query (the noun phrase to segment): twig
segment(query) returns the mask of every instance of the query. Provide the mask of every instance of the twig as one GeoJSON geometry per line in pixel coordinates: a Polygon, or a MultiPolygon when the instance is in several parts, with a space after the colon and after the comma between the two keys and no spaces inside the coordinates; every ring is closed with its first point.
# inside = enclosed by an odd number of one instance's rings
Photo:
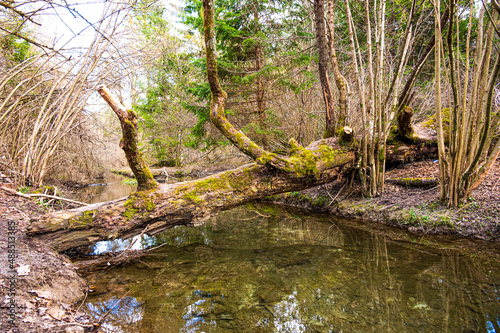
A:
{"type": "Polygon", "coordinates": [[[341,188],[335,196],[336,197],[332,197],[330,193],[326,187],[325,188],[327,193],[332,200],[329,205],[333,205],[332,204],[342,191],[348,182],[345,182],[341,188]]]}
{"type": "Polygon", "coordinates": [[[25,213],[19,209],[15,207],[12,206],[13,210],[14,209],[23,215],[25,219],[26,218],[28,220],[30,220],[30,217],[25,213]]]}
{"type": "Polygon", "coordinates": [[[85,296],[83,300],[80,305],[76,311],[76,313],[78,313],[85,302],[87,298],[88,294],[88,288],[85,289],[87,289],[85,293],[85,296]]]}
{"type": "Polygon", "coordinates": [[[169,178],[173,178],[174,179],[179,180],[179,179],[175,177],[168,174],[165,168],[164,167],[161,173],[165,175],[166,176],[166,180],[167,182],[169,178]]]}
{"type": "Polygon", "coordinates": [[[43,197],[48,198],[65,201],[68,202],[85,206],[88,206],[89,204],[61,197],[51,195],[43,194],[25,194],[6,187],[0,187],[3,190],[11,194],[19,196],[24,198],[43,197]]]}

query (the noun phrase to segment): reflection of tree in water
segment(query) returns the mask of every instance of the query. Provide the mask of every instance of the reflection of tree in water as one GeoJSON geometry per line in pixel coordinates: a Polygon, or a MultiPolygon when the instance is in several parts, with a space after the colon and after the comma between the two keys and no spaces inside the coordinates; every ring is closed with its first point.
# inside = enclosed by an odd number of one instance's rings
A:
{"type": "Polygon", "coordinates": [[[141,321],[144,316],[144,306],[133,297],[125,297],[119,301],[119,298],[113,297],[105,301],[93,303],[86,303],[87,313],[91,315],[95,322],[97,322],[111,309],[112,309],[108,315],[101,329],[104,332],[131,332],[135,329],[139,329],[141,326],[141,321]]]}
{"type": "Polygon", "coordinates": [[[170,244],[128,266],[110,272],[115,280],[127,275],[130,286],[121,282],[141,302],[143,314],[140,329],[133,330],[123,326],[125,332],[196,332],[201,330],[219,332],[277,332],[324,331],[461,332],[465,330],[481,332],[498,328],[495,317],[500,312],[493,280],[498,277],[488,274],[488,269],[495,272],[498,264],[493,260],[485,266],[481,258],[471,259],[451,251],[441,251],[411,244],[387,240],[383,234],[369,233],[344,224],[274,209],[260,210],[239,208],[216,217],[216,224],[209,224],[201,228],[178,228],[156,238],[156,244],[163,242],[170,244]]]}

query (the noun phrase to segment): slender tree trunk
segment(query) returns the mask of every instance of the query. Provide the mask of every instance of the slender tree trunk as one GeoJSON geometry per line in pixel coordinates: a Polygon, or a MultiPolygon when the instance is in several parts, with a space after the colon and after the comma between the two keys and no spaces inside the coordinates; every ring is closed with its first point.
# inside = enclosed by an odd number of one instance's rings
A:
{"type": "Polygon", "coordinates": [[[435,107],[437,127],[437,132],[439,156],[439,172],[440,194],[440,199],[444,200],[446,196],[446,184],[447,176],[446,153],[444,143],[444,136],[442,124],[441,101],[441,65],[442,45],[440,13],[440,0],[436,0],[434,3],[435,19],[436,42],[435,51],[435,107]]]}
{"type": "MultiPolygon", "coordinates": [[[[398,111],[400,111],[409,101],[410,92],[416,80],[429,56],[434,48],[436,40],[436,33],[430,39],[426,47],[419,57],[416,64],[414,66],[410,76],[406,79],[406,83],[399,95],[398,100],[398,111]]],[[[444,28],[444,26],[448,20],[449,16],[449,8],[446,8],[440,19],[441,23],[441,32],[444,28]]]]}
{"type": "Polygon", "coordinates": [[[355,30],[351,13],[350,8],[349,0],[345,0],[346,13],[346,17],[348,25],[349,38],[351,51],[351,58],[353,63],[354,75],[357,86],[360,104],[362,123],[361,142],[361,150],[358,168],[361,180],[361,183],[363,194],[366,195],[368,191],[367,176],[367,167],[368,163],[367,159],[368,155],[368,144],[369,128],[365,127],[368,121],[367,106],[365,100],[364,89],[364,85],[359,72],[355,40],[355,30]]]}
{"type": "Polygon", "coordinates": [[[109,91],[104,85],[100,85],[97,89],[102,98],[108,103],[119,119],[120,121],[123,136],[120,142],[120,146],[124,151],[129,165],[137,181],[139,191],[146,190],[156,189],[158,186],[144,160],[141,153],[138,148],[138,121],[137,114],[132,110],[127,110],[109,91]]]}
{"type": "Polygon", "coordinates": [[[319,74],[326,110],[326,121],[324,138],[335,137],[336,118],[330,82],[328,76],[328,70],[327,66],[328,62],[328,50],[325,32],[325,23],[324,0],[314,0],[315,29],[319,60],[318,61],[319,74]]]}
{"type": "Polygon", "coordinates": [[[339,120],[339,126],[347,125],[346,118],[348,114],[347,105],[347,94],[348,88],[346,79],[342,75],[340,71],[337,56],[335,45],[335,4],[335,0],[328,0],[329,13],[328,17],[329,31],[329,40],[330,56],[331,60],[336,84],[339,91],[339,110],[338,114],[339,120]]]}
{"type": "MultiPolygon", "coordinates": [[[[255,70],[258,74],[257,75],[257,82],[256,92],[257,108],[259,119],[259,124],[261,132],[264,132],[260,136],[262,145],[264,149],[268,149],[268,144],[267,137],[265,133],[267,128],[266,122],[265,103],[265,91],[263,85],[262,75],[259,72],[263,69],[262,48],[261,43],[257,42],[255,49],[255,70]]],[[[256,31],[260,31],[259,20],[259,15],[257,5],[254,10],[254,22],[256,31]]]]}

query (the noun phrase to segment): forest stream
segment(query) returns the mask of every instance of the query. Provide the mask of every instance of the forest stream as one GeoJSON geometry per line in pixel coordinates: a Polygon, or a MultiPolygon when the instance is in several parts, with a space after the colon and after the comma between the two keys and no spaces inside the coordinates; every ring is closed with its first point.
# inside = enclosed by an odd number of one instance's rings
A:
{"type": "MultiPolygon", "coordinates": [[[[158,247],[139,259],[103,272],[92,273],[84,278],[96,289],[86,297],[82,309],[97,321],[110,311],[101,329],[106,332],[500,332],[500,264],[498,247],[481,242],[481,251],[474,250],[474,242],[462,239],[453,240],[414,235],[388,227],[369,227],[359,222],[336,219],[331,216],[306,213],[277,206],[245,205],[222,213],[200,227],[177,227],[154,237],[143,235],[133,248],[158,247]]],[[[79,249],[83,256],[128,248],[130,241],[99,242],[91,247],[79,249]]]]}

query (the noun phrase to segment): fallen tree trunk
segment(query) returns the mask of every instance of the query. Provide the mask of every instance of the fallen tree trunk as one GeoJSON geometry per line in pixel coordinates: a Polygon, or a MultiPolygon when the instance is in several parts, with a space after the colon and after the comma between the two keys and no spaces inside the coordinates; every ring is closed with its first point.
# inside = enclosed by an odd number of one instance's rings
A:
{"type": "Polygon", "coordinates": [[[437,186],[439,181],[435,178],[392,178],[390,179],[386,179],[386,183],[394,184],[396,185],[408,187],[420,187],[437,186]]]}
{"type": "Polygon", "coordinates": [[[32,221],[28,229],[29,234],[49,244],[59,251],[79,246],[91,244],[101,240],[111,240],[119,237],[126,238],[137,234],[149,224],[148,235],[154,235],[176,225],[199,225],[218,212],[244,203],[271,195],[315,186],[335,180],[340,174],[343,167],[355,161],[354,151],[337,146],[335,139],[325,139],[315,143],[307,149],[300,147],[297,152],[288,158],[296,164],[289,164],[289,169],[285,171],[255,163],[244,166],[237,169],[223,172],[198,180],[160,186],[155,190],[136,192],[128,198],[92,205],[77,209],[49,214],[32,221]]]}
{"type": "MultiPolygon", "coordinates": [[[[28,228],[28,234],[50,245],[60,252],[75,247],[92,244],[98,241],[129,237],[139,234],[148,225],[148,235],[157,234],[177,225],[199,225],[219,212],[241,204],[276,194],[303,189],[334,181],[341,177],[342,169],[353,165],[355,161],[355,151],[337,145],[336,139],[330,138],[315,142],[306,148],[299,147],[287,160],[295,162],[285,171],[258,163],[249,164],[236,169],[215,174],[198,180],[171,184],[160,184],[158,189],[133,193],[129,198],[96,204],[68,211],[63,211],[45,215],[33,220],[28,228]]],[[[393,154],[388,156],[388,164],[397,164],[403,161],[429,157],[436,154],[436,148],[431,146],[403,145],[389,149],[393,154]]]]}

